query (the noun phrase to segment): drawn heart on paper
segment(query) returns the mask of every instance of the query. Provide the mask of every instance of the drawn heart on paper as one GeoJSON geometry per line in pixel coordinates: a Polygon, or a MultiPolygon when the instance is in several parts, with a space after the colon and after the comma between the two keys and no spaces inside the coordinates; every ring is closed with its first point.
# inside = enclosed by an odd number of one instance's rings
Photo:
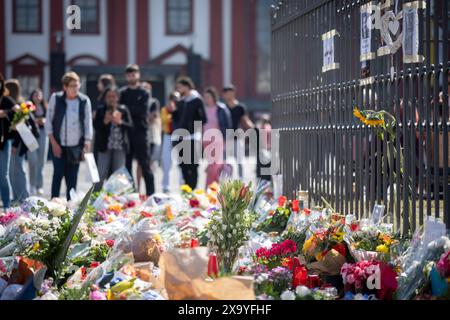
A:
{"type": "Polygon", "coordinates": [[[400,25],[399,21],[397,20],[391,20],[389,23],[388,27],[390,32],[394,35],[396,35],[399,29],[400,25]]]}
{"type": "Polygon", "coordinates": [[[393,11],[388,11],[383,15],[382,19],[381,30],[380,29],[382,38],[391,51],[391,54],[393,54],[402,46],[403,30],[398,36],[397,34],[400,28],[400,22],[403,18],[403,11],[399,12],[396,17],[393,11]],[[393,36],[397,36],[395,40],[393,40],[393,36]]]}

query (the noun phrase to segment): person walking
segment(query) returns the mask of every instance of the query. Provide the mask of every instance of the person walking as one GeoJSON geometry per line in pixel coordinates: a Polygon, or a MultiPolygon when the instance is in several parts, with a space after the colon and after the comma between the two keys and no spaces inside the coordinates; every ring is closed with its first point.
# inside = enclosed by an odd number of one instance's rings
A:
{"type": "MultiPolygon", "coordinates": [[[[19,134],[13,126],[12,138],[13,137],[11,156],[10,171],[11,186],[13,193],[13,202],[21,202],[30,196],[27,178],[25,170],[25,156],[28,150],[25,144],[19,134]]],[[[5,85],[9,92],[10,96],[18,105],[26,101],[22,98],[20,82],[16,79],[11,79],[6,81],[5,85]]],[[[38,138],[39,134],[32,115],[24,123],[29,127],[34,136],[38,138]]]]}
{"type": "MultiPolygon", "coordinates": [[[[250,119],[248,112],[245,105],[238,101],[236,97],[236,89],[233,85],[229,85],[224,87],[222,92],[224,101],[229,109],[231,113],[232,120],[233,126],[233,130],[243,129],[245,131],[251,129],[255,127],[253,123],[250,119]]],[[[238,165],[238,174],[240,179],[243,179],[243,157],[245,154],[245,141],[242,139],[236,139],[234,142],[234,152],[238,165]],[[243,151],[242,153],[237,151],[239,150],[243,151]]]]}
{"type": "Polygon", "coordinates": [[[126,106],[131,114],[133,125],[129,132],[130,138],[130,151],[127,156],[126,165],[128,170],[132,175],[132,162],[135,157],[142,169],[142,172],[146,186],[146,194],[151,196],[154,192],[154,178],[153,173],[150,167],[150,140],[148,134],[150,125],[149,121],[150,107],[150,98],[148,92],[140,86],[139,82],[140,78],[140,68],[136,65],[129,65],[126,69],[126,77],[128,85],[120,90],[121,99],[119,103],[126,106]]]}
{"type": "Polygon", "coordinates": [[[11,201],[10,196],[10,172],[11,150],[12,141],[11,120],[15,111],[18,107],[14,101],[8,96],[9,92],[5,85],[5,80],[2,74],[0,72],[0,150],[0,191],[4,210],[9,209],[11,201]]]}
{"type": "Polygon", "coordinates": [[[113,173],[126,165],[126,156],[129,151],[130,144],[128,132],[133,125],[129,111],[125,106],[119,104],[120,98],[120,91],[115,87],[108,87],[104,93],[104,97],[105,105],[97,110],[97,115],[94,121],[95,135],[95,142],[98,152],[98,167],[100,178],[100,183],[95,187],[100,190],[105,180],[113,173]]]}
{"type": "MultiPolygon", "coordinates": [[[[182,77],[177,80],[176,85],[176,91],[178,91],[182,97],[174,109],[170,108],[169,112],[172,112],[172,115],[175,129],[185,129],[190,134],[187,136],[181,137],[181,141],[175,141],[175,145],[183,140],[190,141],[190,158],[186,161],[181,161],[180,166],[184,182],[193,189],[196,189],[198,181],[198,163],[200,156],[197,152],[197,150],[201,149],[201,132],[195,132],[195,121],[202,127],[207,122],[207,118],[204,103],[199,93],[195,90],[195,86],[191,79],[187,77],[182,77]]],[[[184,152],[179,155],[183,158],[184,152]]]]}
{"type": "MultiPolygon", "coordinates": [[[[160,108],[160,101],[152,96],[152,86],[150,81],[145,81],[141,83],[142,88],[148,92],[150,99],[149,129],[150,153],[150,165],[153,172],[155,166],[154,164],[158,162],[160,158],[161,150],[161,122],[159,114],[160,108]]],[[[136,172],[137,186],[137,190],[140,191],[142,176],[142,168],[138,164],[136,172]]]]}
{"type": "Polygon", "coordinates": [[[210,186],[213,182],[219,183],[220,174],[225,167],[225,151],[226,129],[232,129],[232,123],[230,111],[228,109],[224,104],[218,101],[218,93],[216,89],[212,87],[205,89],[204,97],[208,122],[203,125],[203,149],[210,150],[204,154],[208,164],[206,170],[207,177],[206,182],[206,187],[210,186]],[[222,136],[222,140],[211,137],[207,132],[213,129],[220,130],[222,136]]]}
{"type": "Polygon", "coordinates": [[[29,175],[30,183],[30,194],[33,195],[44,196],[43,186],[44,188],[44,168],[46,163],[48,151],[48,138],[45,132],[45,119],[47,111],[47,103],[43,97],[43,93],[41,89],[35,89],[31,94],[29,99],[35,105],[36,109],[33,113],[34,119],[38,129],[39,136],[38,140],[39,148],[32,152],[28,152],[29,175]]]}
{"type": "Polygon", "coordinates": [[[62,77],[63,91],[53,94],[50,99],[46,119],[45,128],[48,135],[54,156],[53,161],[54,168],[51,193],[52,198],[56,198],[60,196],[61,180],[65,177],[67,198],[70,201],[70,190],[76,189],[80,163],[85,152],[89,152],[93,135],[92,109],[90,99],[85,95],[80,92],[80,78],[75,72],[68,72],[62,77]]]}
{"type": "Polygon", "coordinates": [[[170,94],[168,101],[168,106],[161,107],[161,114],[160,116],[163,135],[162,140],[162,147],[161,164],[163,172],[162,187],[164,193],[170,193],[170,172],[172,165],[172,154],[171,156],[172,149],[172,145],[171,136],[173,129],[173,124],[172,115],[167,109],[175,109],[177,103],[180,99],[180,94],[175,91],[170,94]]]}

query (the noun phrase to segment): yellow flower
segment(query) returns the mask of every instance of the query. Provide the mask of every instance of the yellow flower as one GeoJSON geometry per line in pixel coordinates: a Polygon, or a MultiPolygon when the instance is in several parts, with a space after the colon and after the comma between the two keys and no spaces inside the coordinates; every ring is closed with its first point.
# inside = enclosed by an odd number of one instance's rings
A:
{"type": "Polygon", "coordinates": [[[383,119],[366,119],[365,122],[366,125],[375,126],[383,126],[385,123],[383,119]]]}
{"type": "Polygon", "coordinates": [[[162,243],[161,236],[158,234],[154,236],[154,240],[159,244],[161,244],[162,243]]]}
{"type": "Polygon", "coordinates": [[[167,217],[169,221],[172,221],[174,218],[173,211],[172,213],[171,207],[169,204],[167,207],[167,217]]]}
{"type": "Polygon", "coordinates": [[[320,251],[320,253],[317,253],[315,257],[317,261],[321,261],[323,257],[323,255],[320,251]]]}
{"type": "Polygon", "coordinates": [[[365,119],[365,118],[362,114],[357,107],[355,107],[353,112],[354,116],[361,120],[362,121],[366,120],[365,119]]]}
{"type": "Polygon", "coordinates": [[[376,248],[376,252],[380,253],[384,253],[385,254],[389,252],[389,248],[385,245],[378,245],[376,248]]]}
{"type": "Polygon", "coordinates": [[[193,191],[191,187],[187,185],[183,185],[181,188],[181,191],[187,193],[192,193],[192,191],[193,191]]]}
{"type": "Polygon", "coordinates": [[[36,243],[35,243],[32,250],[33,252],[37,252],[38,251],[40,247],[40,243],[38,242],[36,243]]]}
{"type": "Polygon", "coordinates": [[[344,232],[336,232],[334,236],[332,237],[338,242],[342,242],[344,237],[344,232]]]}
{"type": "Polygon", "coordinates": [[[107,295],[107,300],[114,300],[114,296],[111,290],[109,289],[108,288],[107,295]]]}
{"type": "Polygon", "coordinates": [[[310,237],[309,239],[305,241],[302,249],[303,253],[307,253],[311,247],[313,243],[314,237],[310,237]]]}
{"type": "Polygon", "coordinates": [[[203,189],[199,189],[194,192],[196,195],[201,195],[205,194],[205,191],[203,189]]]}

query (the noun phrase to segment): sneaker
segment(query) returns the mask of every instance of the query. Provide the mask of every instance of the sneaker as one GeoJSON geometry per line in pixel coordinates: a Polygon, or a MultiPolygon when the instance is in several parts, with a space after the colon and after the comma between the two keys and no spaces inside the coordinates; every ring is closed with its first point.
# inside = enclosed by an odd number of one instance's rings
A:
{"type": "Polygon", "coordinates": [[[40,188],[37,190],[37,194],[40,196],[44,196],[44,189],[42,188],[40,188]]]}

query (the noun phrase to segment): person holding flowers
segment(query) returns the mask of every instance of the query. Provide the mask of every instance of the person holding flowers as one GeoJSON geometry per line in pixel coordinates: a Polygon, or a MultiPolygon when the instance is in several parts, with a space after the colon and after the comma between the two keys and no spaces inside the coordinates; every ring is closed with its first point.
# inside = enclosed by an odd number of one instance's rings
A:
{"type": "Polygon", "coordinates": [[[21,95],[21,87],[19,81],[16,79],[12,79],[6,82],[6,86],[10,92],[10,96],[18,103],[20,103],[20,109],[19,107],[13,116],[11,130],[13,130],[13,137],[11,161],[10,171],[11,179],[11,185],[13,193],[14,202],[21,202],[29,197],[28,183],[25,171],[25,156],[28,150],[27,146],[22,139],[16,128],[17,125],[23,122],[29,128],[33,135],[37,138],[39,135],[36,125],[32,116],[32,112],[36,109],[33,103],[29,101],[25,102],[21,95]]]}
{"type": "Polygon", "coordinates": [[[0,191],[4,209],[8,209],[10,206],[10,166],[12,142],[11,121],[14,112],[18,107],[11,97],[9,97],[9,91],[5,85],[5,80],[2,74],[0,72],[0,135],[1,133],[0,142],[0,191]]]}

